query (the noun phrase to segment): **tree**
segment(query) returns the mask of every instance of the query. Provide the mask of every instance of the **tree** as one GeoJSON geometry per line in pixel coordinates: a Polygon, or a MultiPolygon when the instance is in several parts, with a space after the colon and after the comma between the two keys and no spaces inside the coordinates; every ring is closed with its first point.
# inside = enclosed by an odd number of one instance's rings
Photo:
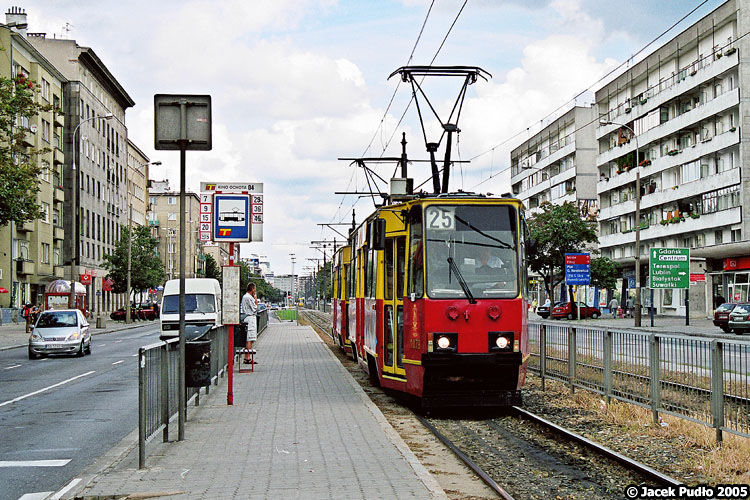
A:
{"type": "Polygon", "coordinates": [[[248,285],[251,281],[255,283],[257,293],[259,300],[261,297],[264,301],[275,302],[280,302],[284,300],[284,292],[271,286],[259,275],[252,273],[249,265],[242,261],[240,263],[241,268],[240,275],[240,285],[241,295],[244,295],[248,285]]]}
{"type": "Polygon", "coordinates": [[[213,278],[219,280],[221,283],[222,277],[222,270],[217,264],[216,260],[212,256],[207,254],[206,256],[205,269],[205,274],[206,278],[213,278]]]}
{"type": "Polygon", "coordinates": [[[614,289],[616,286],[616,282],[620,275],[620,267],[616,262],[606,257],[599,257],[591,259],[591,284],[601,289],[614,289]]]}
{"type": "Polygon", "coordinates": [[[528,223],[530,239],[536,240],[536,251],[528,256],[528,265],[531,270],[540,274],[544,281],[546,292],[550,298],[554,299],[552,292],[556,286],[564,280],[565,253],[579,253],[585,248],[586,244],[598,242],[596,231],[594,223],[586,221],[576,205],[570,202],[559,205],[555,205],[547,202],[541,205],[542,211],[529,218],[528,223]]]}
{"type": "Polygon", "coordinates": [[[128,242],[130,238],[128,227],[124,225],[121,230],[120,238],[117,242],[113,253],[104,256],[104,262],[103,267],[109,271],[109,277],[113,282],[113,290],[117,293],[123,293],[128,292],[136,294],[155,287],[165,282],[166,276],[163,264],[157,252],[158,240],[151,236],[148,228],[144,226],[137,226],[133,228],[133,237],[131,247],[131,289],[127,291],[128,259],[128,242]]]}
{"type": "Polygon", "coordinates": [[[36,102],[35,95],[38,91],[34,83],[21,73],[15,80],[0,77],[0,201],[0,227],[13,221],[19,224],[41,218],[43,214],[42,209],[37,200],[39,189],[39,177],[43,170],[37,156],[49,152],[50,148],[36,149],[26,147],[23,141],[26,135],[31,133],[28,125],[31,118],[38,115],[42,111],[49,111],[53,109],[51,105],[43,105],[36,102]]]}

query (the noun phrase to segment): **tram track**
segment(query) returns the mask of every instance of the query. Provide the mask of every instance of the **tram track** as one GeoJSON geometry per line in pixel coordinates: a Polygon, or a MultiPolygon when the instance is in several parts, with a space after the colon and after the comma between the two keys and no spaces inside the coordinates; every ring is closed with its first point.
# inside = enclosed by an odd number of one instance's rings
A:
{"type": "MultiPolygon", "coordinates": [[[[568,489],[566,498],[597,499],[621,495],[628,484],[646,483],[673,487],[682,483],[650,467],[567,429],[520,407],[513,407],[506,415],[485,419],[468,413],[446,419],[415,414],[415,418],[461,460],[491,489],[502,499],[512,499],[514,494],[519,498],[556,498],[559,493],[568,489]],[[613,484],[611,478],[619,478],[613,484]]],[[[304,318],[330,337],[329,314],[308,310],[303,313],[304,318]]]]}

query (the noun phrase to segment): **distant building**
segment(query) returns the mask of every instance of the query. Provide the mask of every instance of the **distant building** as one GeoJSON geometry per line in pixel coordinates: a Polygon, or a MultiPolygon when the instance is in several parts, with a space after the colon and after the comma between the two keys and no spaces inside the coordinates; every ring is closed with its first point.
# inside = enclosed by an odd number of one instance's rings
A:
{"type": "MultiPolygon", "coordinates": [[[[180,226],[179,213],[179,206],[180,192],[170,191],[168,181],[152,182],[148,192],[151,209],[149,213],[149,224],[152,236],[159,240],[158,251],[163,260],[168,279],[178,278],[181,251],[179,230],[180,226]]],[[[186,202],[185,215],[186,219],[185,252],[185,277],[192,278],[205,276],[205,259],[199,233],[199,197],[196,193],[188,192],[185,196],[186,202]]]]}
{"type": "Polygon", "coordinates": [[[149,209],[148,205],[147,186],[148,182],[150,159],[128,138],[127,163],[127,190],[128,202],[132,207],[132,219],[134,225],[144,226],[147,225],[147,213],[149,209]]]}

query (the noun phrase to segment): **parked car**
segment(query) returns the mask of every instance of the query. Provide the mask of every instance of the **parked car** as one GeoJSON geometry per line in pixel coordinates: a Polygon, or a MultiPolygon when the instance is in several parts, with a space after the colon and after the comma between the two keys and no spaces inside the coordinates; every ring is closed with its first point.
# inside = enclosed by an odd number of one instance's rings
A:
{"type": "Polygon", "coordinates": [[[750,330],[750,303],[737,303],[729,314],[728,326],[729,330],[736,332],[734,333],[740,334],[750,330]]]}
{"type": "MultiPolygon", "coordinates": [[[[112,320],[125,321],[126,319],[126,312],[125,308],[120,308],[109,315],[112,320]]],[[[131,308],[131,319],[137,319],[137,311],[135,308],[131,308]]]]}
{"type": "Polygon", "coordinates": [[[140,307],[137,312],[137,318],[145,320],[154,320],[159,318],[159,308],[158,304],[147,304],[140,307]]]}
{"type": "Polygon", "coordinates": [[[552,318],[557,319],[565,318],[570,319],[576,319],[578,316],[577,308],[580,308],[580,318],[591,318],[595,319],[601,316],[601,311],[597,308],[588,306],[582,302],[574,303],[566,302],[555,306],[552,310],[551,314],[552,318]]]}
{"type": "Polygon", "coordinates": [[[35,359],[40,356],[45,356],[51,354],[73,354],[80,356],[91,353],[91,336],[89,330],[89,324],[81,311],[76,309],[65,309],[63,310],[50,310],[42,312],[33,327],[29,340],[28,351],[29,359],[35,359]]]}
{"type": "Polygon", "coordinates": [[[724,303],[717,308],[714,313],[714,317],[713,324],[721,328],[725,332],[730,332],[731,330],[728,325],[730,313],[734,310],[737,304],[733,303],[724,303]]]}
{"type": "Polygon", "coordinates": [[[536,310],[536,314],[537,314],[541,317],[547,319],[550,315],[551,309],[556,306],[564,304],[563,302],[555,302],[553,307],[552,305],[552,307],[548,304],[539,305],[536,310]]]}

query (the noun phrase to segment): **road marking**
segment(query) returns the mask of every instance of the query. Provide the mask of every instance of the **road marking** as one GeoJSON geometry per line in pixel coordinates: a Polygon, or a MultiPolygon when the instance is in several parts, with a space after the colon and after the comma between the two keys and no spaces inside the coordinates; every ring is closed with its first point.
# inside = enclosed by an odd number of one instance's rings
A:
{"type": "Polygon", "coordinates": [[[106,346],[106,343],[102,343],[98,345],[98,347],[102,347],[106,346]]]}
{"type": "Polygon", "coordinates": [[[75,380],[89,375],[95,373],[95,371],[90,371],[85,373],[57,383],[47,387],[7,401],[0,403],[0,407],[11,404],[29,397],[49,390],[68,383],[75,380]]]}
{"type": "Polygon", "coordinates": [[[41,492],[29,493],[25,494],[18,499],[19,500],[45,500],[49,495],[53,493],[52,491],[47,491],[49,492],[41,492]]]}
{"type": "Polygon", "coordinates": [[[75,478],[67,485],[52,496],[51,496],[49,500],[58,500],[81,481],[81,478],[75,478]]]}
{"type": "Polygon", "coordinates": [[[0,467],[60,467],[65,465],[71,461],[71,459],[60,459],[58,460],[40,460],[18,461],[0,461],[0,467]]]}
{"type": "Polygon", "coordinates": [[[131,357],[137,357],[138,356],[137,352],[136,354],[132,354],[131,357]]]}
{"type": "Polygon", "coordinates": [[[115,341],[115,343],[121,343],[122,341],[123,340],[119,340],[115,341]]]}
{"type": "Polygon", "coordinates": [[[113,364],[111,365],[116,365],[124,362],[124,360],[120,360],[116,362],[111,363],[113,364]]]}
{"type": "Polygon", "coordinates": [[[9,366],[4,368],[4,370],[7,370],[22,366],[21,364],[17,364],[15,365],[9,366]]]}

